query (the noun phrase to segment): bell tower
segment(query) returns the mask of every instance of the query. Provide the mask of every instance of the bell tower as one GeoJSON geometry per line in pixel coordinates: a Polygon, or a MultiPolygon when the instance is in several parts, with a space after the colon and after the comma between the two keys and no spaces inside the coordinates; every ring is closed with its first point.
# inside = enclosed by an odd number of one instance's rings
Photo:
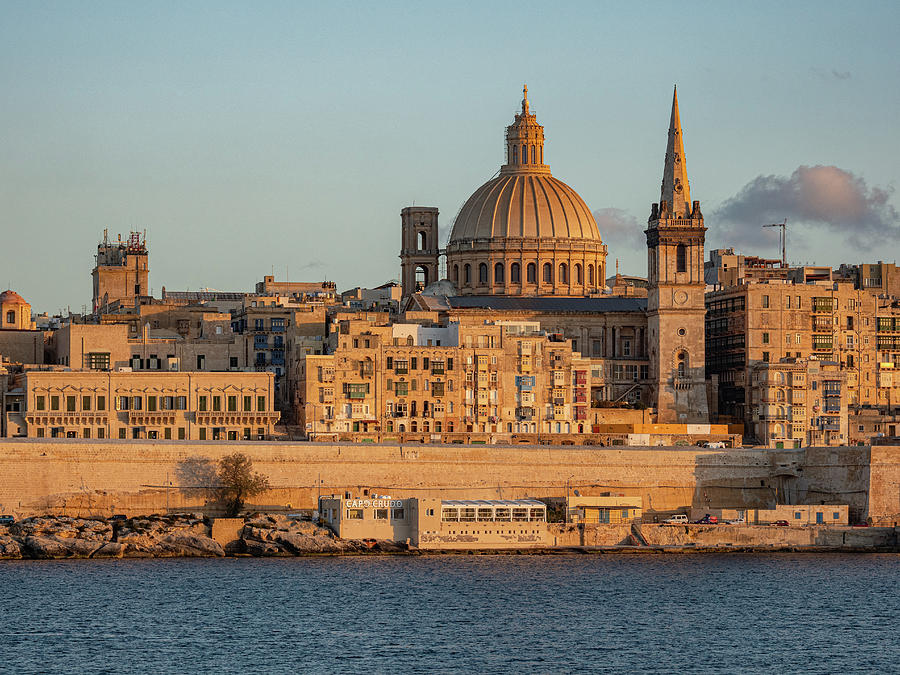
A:
{"type": "Polygon", "coordinates": [[[401,210],[401,280],[403,297],[407,297],[437,280],[439,271],[438,220],[439,210],[434,207],[406,207],[401,210]]]}
{"type": "Polygon", "coordinates": [[[705,227],[699,201],[691,202],[676,90],[673,98],[660,201],[652,205],[646,233],[648,252],[648,321],[651,375],[659,423],[689,423],[704,424],[709,422],[705,372],[705,302],[704,255],[705,227]]]}

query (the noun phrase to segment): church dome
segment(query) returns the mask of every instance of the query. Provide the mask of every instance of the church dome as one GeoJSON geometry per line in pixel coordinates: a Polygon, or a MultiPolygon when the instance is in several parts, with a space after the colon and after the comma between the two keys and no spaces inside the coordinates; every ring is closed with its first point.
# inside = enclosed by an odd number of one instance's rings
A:
{"type": "Polygon", "coordinates": [[[0,293],[0,304],[7,305],[26,305],[28,304],[17,292],[10,290],[0,293]]]}
{"type": "Polygon", "coordinates": [[[496,176],[477,189],[461,208],[453,225],[446,251],[448,277],[462,294],[495,295],[549,295],[580,296],[598,292],[604,284],[606,249],[593,216],[582,198],[568,185],[553,177],[543,155],[544,131],[529,108],[526,86],[523,93],[522,108],[506,131],[507,161],[496,176]]]}
{"type": "Polygon", "coordinates": [[[601,236],[591,212],[581,197],[569,186],[549,174],[516,172],[495,177],[477,189],[462,207],[454,224],[450,238],[451,242],[480,239],[513,238],[586,239],[601,242],[601,236]]]}

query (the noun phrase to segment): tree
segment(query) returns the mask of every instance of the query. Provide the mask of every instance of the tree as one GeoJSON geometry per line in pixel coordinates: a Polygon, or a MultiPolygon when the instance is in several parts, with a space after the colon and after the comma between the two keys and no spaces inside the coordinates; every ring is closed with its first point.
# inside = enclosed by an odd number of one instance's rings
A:
{"type": "Polygon", "coordinates": [[[237,516],[243,507],[246,499],[261,494],[270,488],[268,477],[253,471],[252,460],[242,453],[233,453],[220,459],[217,473],[221,488],[222,495],[228,516],[233,517],[237,516]]]}

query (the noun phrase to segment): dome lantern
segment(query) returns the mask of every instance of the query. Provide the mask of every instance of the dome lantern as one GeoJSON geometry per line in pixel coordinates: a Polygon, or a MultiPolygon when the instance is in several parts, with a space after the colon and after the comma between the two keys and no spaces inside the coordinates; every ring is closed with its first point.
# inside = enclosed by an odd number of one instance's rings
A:
{"type": "Polygon", "coordinates": [[[544,164],[543,156],[544,134],[544,127],[537,123],[536,115],[530,112],[527,85],[524,85],[521,112],[515,115],[514,123],[506,128],[507,154],[507,162],[501,169],[501,174],[517,173],[525,171],[532,172],[549,173],[549,167],[544,164]]]}

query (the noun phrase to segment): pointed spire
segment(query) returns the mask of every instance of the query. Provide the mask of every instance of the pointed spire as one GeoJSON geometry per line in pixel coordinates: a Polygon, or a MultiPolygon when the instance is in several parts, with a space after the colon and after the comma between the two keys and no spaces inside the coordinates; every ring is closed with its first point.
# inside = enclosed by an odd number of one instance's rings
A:
{"type": "Polygon", "coordinates": [[[674,91],[673,98],[661,194],[661,201],[667,202],[668,210],[672,217],[681,218],[690,217],[691,211],[690,189],[687,172],[678,104],[676,87],[674,91]]]}
{"type": "Polygon", "coordinates": [[[523,115],[529,115],[529,105],[527,96],[528,92],[527,84],[523,84],[523,90],[522,111],[523,115]]]}

